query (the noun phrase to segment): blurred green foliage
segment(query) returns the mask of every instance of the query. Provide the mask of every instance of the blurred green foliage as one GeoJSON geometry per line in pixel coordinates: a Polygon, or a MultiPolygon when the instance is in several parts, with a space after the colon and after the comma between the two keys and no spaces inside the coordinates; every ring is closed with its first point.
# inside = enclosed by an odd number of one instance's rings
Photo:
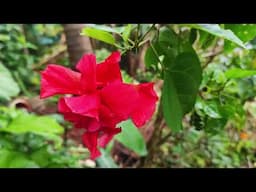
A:
{"type": "MultiPolygon", "coordinates": [[[[87,29],[83,30],[81,35],[85,35],[105,43],[97,44],[95,51],[98,63],[102,61],[114,50],[119,49],[123,54],[121,59],[126,59],[128,53],[139,54],[140,49],[145,46],[144,68],[138,67],[135,75],[131,75],[129,71],[122,69],[123,81],[129,83],[139,83],[153,81],[160,79],[165,81],[164,91],[168,98],[175,98],[164,106],[166,126],[163,127],[160,140],[153,163],[153,167],[256,167],[256,126],[256,76],[256,24],[231,24],[219,25],[183,24],[162,25],[152,24],[119,24],[114,26],[100,25],[88,25],[87,29]],[[178,127],[178,132],[174,132],[174,126],[178,127]],[[184,93],[188,94],[185,98],[180,97],[184,93]],[[181,75],[186,70],[186,74],[181,75]]],[[[110,167],[114,168],[120,167],[113,155],[114,148],[116,142],[122,143],[124,148],[130,150],[140,158],[147,156],[150,152],[142,135],[129,120],[120,124],[124,131],[119,135],[104,149],[100,149],[103,155],[95,162],[88,160],[89,156],[88,150],[81,145],[75,138],[67,137],[67,133],[72,130],[72,126],[63,120],[62,116],[53,112],[49,114],[38,113],[23,109],[14,108],[12,104],[16,98],[25,97],[29,99],[38,96],[40,87],[40,78],[39,71],[45,67],[44,62],[56,52],[63,51],[64,55],[55,62],[69,67],[69,62],[66,51],[66,45],[62,42],[63,31],[62,24],[0,24],[0,163],[0,167],[110,167]]],[[[44,105],[52,105],[55,109],[58,96],[45,101],[44,105]]]]}

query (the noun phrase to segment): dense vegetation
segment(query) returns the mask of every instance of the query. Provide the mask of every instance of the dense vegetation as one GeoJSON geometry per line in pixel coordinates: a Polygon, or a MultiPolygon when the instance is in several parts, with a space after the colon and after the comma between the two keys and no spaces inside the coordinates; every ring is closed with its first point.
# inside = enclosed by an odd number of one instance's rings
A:
{"type": "MultiPolygon", "coordinates": [[[[256,108],[255,98],[256,94],[256,24],[170,24],[166,25],[152,24],[86,25],[76,31],[75,35],[69,37],[67,26],[56,24],[0,24],[0,167],[155,167],[256,167],[256,136],[255,132],[256,108]],[[159,98],[154,115],[144,126],[138,129],[130,119],[119,124],[123,131],[116,135],[105,149],[100,149],[102,155],[94,161],[89,159],[90,155],[88,149],[82,144],[80,131],[64,119],[57,109],[57,103],[59,96],[43,99],[39,98],[41,83],[40,71],[44,70],[48,64],[57,64],[74,69],[74,60],[78,61],[72,52],[72,46],[81,46],[85,47],[83,54],[94,52],[98,62],[103,61],[111,52],[119,50],[122,55],[120,64],[123,80],[127,83],[137,84],[147,82],[154,82],[154,88],[159,98]],[[86,38],[86,41],[77,41],[71,38],[86,38]]],[[[78,57],[83,57],[77,50],[78,57]]]]}

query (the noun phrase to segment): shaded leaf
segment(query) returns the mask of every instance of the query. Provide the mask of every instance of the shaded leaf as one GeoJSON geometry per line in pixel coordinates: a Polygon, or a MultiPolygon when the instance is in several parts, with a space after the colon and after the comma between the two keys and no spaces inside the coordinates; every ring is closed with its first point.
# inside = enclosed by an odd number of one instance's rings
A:
{"type": "Polygon", "coordinates": [[[135,126],[131,120],[121,122],[118,126],[119,126],[122,128],[122,132],[115,136],[116,141],[117,140],[125,146],[130,149],[137,153],[138,155],[143,156],[147,155],[146,143],[143,137],[136,126],[135,126]]]}
{"type": "Polygon", "coordinates": [[[103,149],[101,147],[100,152],[101,150],[101,155],[100,157],[96,159],[96,161],[99,167],[104,168],[118,168],[118,166],[114,161],[109,153],[108,153],[103,149]]]}
{"type": "Polygon", "coordinates": [[[217,24],[186,24],[186,26],[188,26],[192,28],[194,28],[205,31],[213,35],[223,38],[232,42],[244,48],[246,48],[244,44],[231,30],[227,29],[223,29],[217,24]]]}
{"type": "Polygon", "coordinates": [[[42,147],[44,148],[41,148],[38,150],[34,152],[30,155],[30,158],[35,162],[41,167],[46,167],[50,162],[50,155],[48,151],[47,152],[47,147],[42,147]]]}
{"type": "Polygon", "coordinates": [[[166,27],[160,29],[159,40],[155,42],[151,48],[147,50],[145,57],[145,61],[147,66],[156,65],[159,61],[162,56],[165,58],[162,61],[163,66],[164,70],[164,83],[163,90],[162,94],[163,110],[164,117],[168,126],[175,131],[182,129],[182,116],[191,110],[195,102],[198,89],[201,82],[202,76],[202,71],[198,57],[190,43],[189,40],[181,39],[176,35],[174,31],[166,27]]]}
{"type": "Polygon", "coordinates": [[[195,53],[183,53],[178,55],[174,62],[173,66],[169,70],[165,72],[163,92],[163,110],[165,119],[169,127],[176,131],[180,130],[182,127],[182,119],[183,115],[190,111],[193,107],[195,102],[197,93],[202,77],[202,72],[198,58],[195,53]]]}
{"type": "Polygon", "coordinates": [[[12,151],[4,149],[0,149],[0,168],[37,168],[39,167],[36,163],[29,159],[23,154],[15,151],[12,151]]]}

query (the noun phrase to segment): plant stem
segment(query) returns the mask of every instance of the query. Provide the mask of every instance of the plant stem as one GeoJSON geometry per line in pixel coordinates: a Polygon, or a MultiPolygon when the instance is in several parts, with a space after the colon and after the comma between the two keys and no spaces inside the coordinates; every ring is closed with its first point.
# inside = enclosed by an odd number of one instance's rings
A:
{"type": "Polygon", "coordinates": [[[168,134],[160,140],[158,144],[159,146],[163,144],[163,142],[164,144],[166,140],[167,141],[172,134],[172,132],[171,132],[168,134]]]}
{"type": "Polygon", "coordinates": [[[222,51],[222,47],[218,47],[218,46],[217,42],[216,44],[213,48],[210,55],[208,56],[209,58],[206,62],[202,67],[202,69],[204,69],[214,60],[215,56],[219,55],[222,51]]]}
{"type": "Polygon", "coordinates": [[[148,31],[139,39],[139,42],[143,41],[147,34],[154,28],[156,24],[152,24],[152,25],[148,31]]]}
{"type": "Polygon", "coordinates": [[[144,168],[151,167],[154,159],[155,154],[156,154],[159,141],[161,133],[162,127],[160,125],[163,119],[162,102],[162,100],[161,99],[158,108],[158,110],[155,122],[154,123],[154,130],[151,138],[149,142],[147,147],[148,149],[148,155],[143,159],[142,159],[140,167],[146,167],[144,168]]]}
{"type": "Polygon", "coordinates": [[[150,45],[151,49],[152,47],[153,52],[157,58],[159,63],[161,64],[162,67],[163,65],[163,64],[159,58],[159,56],[156,50],[152,44],[151,42],[150,45]]]}
{"type": "Polygon", "coordinates": [[[138,49],[139,39],[140,25],[139,23],[137,26],[136,36],[135,43],[135,48],[137,54],[138,49]]]}

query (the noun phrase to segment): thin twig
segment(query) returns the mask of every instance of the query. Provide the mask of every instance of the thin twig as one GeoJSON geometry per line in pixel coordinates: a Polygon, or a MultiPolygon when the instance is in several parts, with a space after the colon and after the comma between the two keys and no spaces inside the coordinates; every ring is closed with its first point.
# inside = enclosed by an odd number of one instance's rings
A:
{"type": "Polygon", "coordinates": [[[139,41],[140,43],[143,39],[144,41],[144,39],[149,32],[154,28],[156,24],[152,24],[152,25],[148,31],[139,39],[139,41]]]}
{"type": "Polygon", "coordinates": [[[159,63],[163,66],[163,64],[159,58],[158,54],[156,50],[150,41],[150,47],[152,48],[153,52],[157,58],[159,63]]]}
{"type": "Polygon", "coordinates": [[[216,56],[222,52],[222,46],[220,49],[219,46],[217,44],[217,42],[213,49],[209,55],[206,56],[210,58],[206,61],[206,62],[204,66],[201,67],[204,69],[214,60],[215,56],[216,56]]]}
{"type": "Polygon", "coordinates": [[[159,146],[166,142],[172,134],[172,132],[171,132],[168,134],[159,141],[158,146],[159,146]]]}

